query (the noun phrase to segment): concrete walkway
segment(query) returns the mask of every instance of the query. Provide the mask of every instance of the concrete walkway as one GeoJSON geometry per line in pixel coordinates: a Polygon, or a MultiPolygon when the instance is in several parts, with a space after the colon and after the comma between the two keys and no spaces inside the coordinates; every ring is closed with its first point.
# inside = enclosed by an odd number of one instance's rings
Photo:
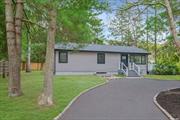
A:
{"type": "Polygon", "coordinates": [[[90,91],[78,98],[67,111],[63,114],[59,120],[168,120],[164,114],[157,108],[153,102],[153,98],[157,92],[166,89],[174,87],[180,87],[180,81],[161,81],[139,78],[123,78],[125,79],[113,80],[111,81],[107,84],[90,91]]]}

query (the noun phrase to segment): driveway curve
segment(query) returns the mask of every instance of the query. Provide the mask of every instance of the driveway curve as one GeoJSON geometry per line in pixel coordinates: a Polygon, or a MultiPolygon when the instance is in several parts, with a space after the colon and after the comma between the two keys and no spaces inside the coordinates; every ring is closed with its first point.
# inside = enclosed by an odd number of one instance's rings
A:
{"type": "Polygon", "coordinates": [[[180,87],[180,81],[167,81],[155,80],[140,78],[125,78],[117,80],[112,80],[107,84],[99,87],[95,89],[89,91],[78,98],[70,107],[58,120],[168,120],[168,119],[156,106],[153,102],[153,98],[157,92],[158,92],[165,89],[172,88],[180,87]]]}

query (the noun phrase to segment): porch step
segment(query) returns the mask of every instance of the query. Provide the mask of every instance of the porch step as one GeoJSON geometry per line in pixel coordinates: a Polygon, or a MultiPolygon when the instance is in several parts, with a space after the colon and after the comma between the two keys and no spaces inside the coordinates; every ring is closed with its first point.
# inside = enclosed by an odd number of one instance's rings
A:
{"type": "Polygon", "coordinates": [[[128,77],[141,77],[133,70],[129,70],[128,73],[128,77]]]}

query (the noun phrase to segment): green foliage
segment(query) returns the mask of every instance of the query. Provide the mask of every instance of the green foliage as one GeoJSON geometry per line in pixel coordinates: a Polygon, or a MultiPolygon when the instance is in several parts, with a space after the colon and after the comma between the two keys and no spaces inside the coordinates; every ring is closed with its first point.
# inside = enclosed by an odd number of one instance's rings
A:
{"type": "Polygon", "coordinates": [[[57,33],[58,40],[65,42],[86,43],[93,42],[93,40],[98,39],[99,39],[99,33],[100,35],[102,31],[101,24],[102,26],[101,20],[97,18],[97,14],[98,16],[101,12],[101,11],[105,9],[105,4],[100,2],[97,0],[93,0],[89,1],[85,0],[74,0],[70,2],[67,3],[70,5],[61,8],[60,12],[59,10],[58,21],[58,35],[57,33]]]}
{"type": "Polygon", "coordinates": [[[155,74],[167,74],[171,75],[172,74],[176,74],[180,73],[180,67],[179,63],[180,59],[180,53],[179,53],[177,48],[175,48],[173,43],[172,41],[168,41],[165,45],[160,48],[159,49],[157,60],[157,63],[154,70],[155,74]]]}
{"type": "Polygon", "coordinates": [[[19,97],[13,98],[11,98],[7,96],[8,93],[7,89],[8,85],[8,81],[5,79],[0,78],[0,108],[0,120],[51,120],[61,112],[62,112],[64,108],[68,105],[71,100],[81,92],[89,88],[105,82],[101,77],[93,76],[55,76],[53,83],[54,93],[54,105],[51,107],[44,107],[38,106],[37,101],[38,96],[41,92],[43,84],[43,72],[39,72],[25,73],[23,71],[22,76],[22,87],[24,95],[19,97]]]}
{"type": "Polygon", "coordinates": [[[123,41],[119,40],[107,40],[108,44],[111,45],[123,46],[125,43],[123,41]]]}
{"type": "Polygon", "coordinates": [[[178,68],[178,72],[180,75],[180,61],[176,63],[176,65],[178,68]]]}
{"type": "MultiPolygon", "coordinates": [[[[117,9],[115,19],[113,19],[110,28],[112,35],[117,38],[118,41],[121,41],[120,45],[132,45],[133,42],[136,41],[138,47],[143,48],[147,50],[152,53],[152,60],[150,61],[154,61],[153,58],[157,52],[162,52],[164,51],[160,49],[159,51],[160,46],[159,42],[163,42],[168,40],[172,40],[173,37],[169,34],[171,34],[169,30],[170,26],[169,24],[167,11],[165,7],[163,6],[164,2],[164,0],[139,0],[135,1],[126,1],[125,4],[121,5],[119,9],[117,9]],[[131,24],[135,22],[139,24],[138,25],[137,27],[136,24],[131,24]],[[157,11],[156,17],[155,14],[155,7],[157,11]],[[137,19],[135,18],[140,18],[142,19],[137,19]],[[155,35],[157,36],[155,40],[155,35]],[[137,37],[132,37],[134,36],[139,36],[137,37]],[[156,48],[155,46],[157,46],[157,50],[156,48]]],[[[179,0],[170,0],[173,13],[175,21],[177,24],[177,29],[179,29],[180,23],[180,18],[179,20],[180,14],[180,10],[179,6],[180,2],[179,0]]],[[[176,52],[172,52],[168,55],[171,55],[176,56],[176,52]]],[[[177,60],[174,56],[173,59],[176,63],[178,61],[177,60]]],[[[157,61],[161,61],[162,56],[157,58],[158,59],[160,58],[161,59],[157,61]]],[[[162,54],[159,54],[164,56],[166,56],[162,54]]],[[[115,43],[115,44],[119,44],[120,43],[115,43]]],[[[162,58],[165,60],[165,57],[162,58]]],[[[167,51],[163,52],[167,53],[167,51]]]]}
{"type": "Polygon", "coordinates": [[[146,29],[147,29],[154,32],[155,30],[155,23],[156,25],[156,32],[159,32],[159,34],[163,34],[161,33],[168,30],[167,27],[167,23],[168,23],[167,19],[165,19],[164,13],[161,13],[157,16],[152,16],[147,20],[146,21],[146,29]]]}
{"type": "Polygon", "coordinates": [[[142,40],[143,34],[146,31],[143,31],[142,20],[141,16],[138,16],[139,12],[140,12],[139,8],[131,9],[130,9],[123,11],[121,10],[122,6],[116,11],[115,17],[111,22],[110,26],[109,27],[110,30],[112,35],[116,37],[119,40],[125,45],[131,46],[132,45],[137,45],[137,41],[142,40]]]}
{"type": "Polygon", "coordinates": [[[30,33],[29,34],[29,38],[27,38],[28,34],[27,30],[25,29],[28,29],[24,26],[23,30],[22,43],[22,61],[24,61],[25,63],[26,59],[28,46],[28,40],[32,41],[31,42],[31,46],[30,44],[31,50],[31,61],[34,62],[43,62],[45,61],[46,47],[47,36],[47,32],[41,28],[37,27],[38,26],[33,26],[33,28],[29,29],[30,33]]]}
{"type": "Polygon", "coordinates": [[[6,36],[5,32],[6,34],[5,21],[5,12],[4,1],[1,0],[0,3],[0,60],[5,59],[7,59],[7,47],[6,36]]]}
{"type": "Polygon", "coordinates": [[[46,48],[45,44],[41,43],[38,44],[37,42],[36,44],[32,44],[31,47],[32,50],[31,61],[34,62],[42,63],[45,62],[46,48]]]}
{"type": "Polygon", "coordinates": [[[178,72],[179,71],[177,66],[176,65],[176,64],[165,62],[163,63],[158,63],[156,64],[154,69],[153,72],[154,73],[160,75],[176,75],[178,72]]]}
{"type": "MultiPolygon", "coordinates": [[[[106,0],[102,1],[96,0],[60,0],[51,1],[51,3],[50,3],[46,0],[45,1],[39,0],[29,0],[27,4],[28,8],[32,8],[33,12],[32,17],[35,17],[36,22],[42,22],[46,23],[48,20],[47,7],[48,9],[52,8],[57,10],[57,38],[56,40],[62,42],[74,42],[78,43],[78,42],[82,43],[93,42],[93,40],[98,39],[96,38],[101,39],[98,37],[102,37],[100,35],[102,31],[101,24],[102,26],[101,20],[96,17],[101,13],[101,12],[107,8],[107,4],[106,0]],[[44,11],[46,12],[41,12],[44,11]]],[[[30,18],[31,20],[31,15],[30,18]]]]}
{"type": "Polygon", "coordinates": [[[101,20],[97,17],[101,12],[107,8],[106,0],[102,1],[96,0],[58,0],[52,1],[49,4],[49,0],[28,0],[30,1],[26,1],[25,6],[26,15],[25,17],[31,21],[37,24],[33,24],[26,22],[23,27],[23,38],[22,43],[23,47],[22,54],[23,52],[22,58],[24,61],[26,57],[27,47],[27,43],[26,30],[30,31],[30,37],[32,50],[31,55],[31,60],[35,62],[43,62],[45,58],[45,51],[47,36],[48,20],[48,9],[52,8],[57,10],[57,27],[56,42],[61,42],[65,43],[69,42],[78,43],[96,43],[103,44],[103,40],[104,38],[102,35],[102,24],[101,20]],[[46,29],[43,29],[39,26],[42,26],[46,29]]]}
{"type": "Polygon", "coordinates": [[[174,46],[173,41],[169,41],[164,44],[166,45],[163,45],[163,46],[159,48],[158,57],[157,56],[158,61],[156,62],[161,63],[170,63],[175,64],[180,61],[180,53],[179,53],[177,48],[175,47],[174,46]]]}

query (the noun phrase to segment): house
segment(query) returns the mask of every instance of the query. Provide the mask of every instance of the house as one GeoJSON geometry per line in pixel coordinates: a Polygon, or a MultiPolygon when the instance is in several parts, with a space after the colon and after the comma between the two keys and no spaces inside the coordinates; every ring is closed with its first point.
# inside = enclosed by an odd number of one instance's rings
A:
{"type": "Polygon", "coordinates": [[[54,66],[55,70],[54,71],[56,75],[65,74],[95,74],[100,73],[115,74],[122,73],[128,76],[139,76],[147,74],[147,67],[148,55],[149,53],[143,49],[138,48],[133,46],[122,46],[102,45],[98,45],[94,44],[86,45],[79,47],[77,47],[77,44],[56,44],[55,47],[55,62],[54,66]]]}

